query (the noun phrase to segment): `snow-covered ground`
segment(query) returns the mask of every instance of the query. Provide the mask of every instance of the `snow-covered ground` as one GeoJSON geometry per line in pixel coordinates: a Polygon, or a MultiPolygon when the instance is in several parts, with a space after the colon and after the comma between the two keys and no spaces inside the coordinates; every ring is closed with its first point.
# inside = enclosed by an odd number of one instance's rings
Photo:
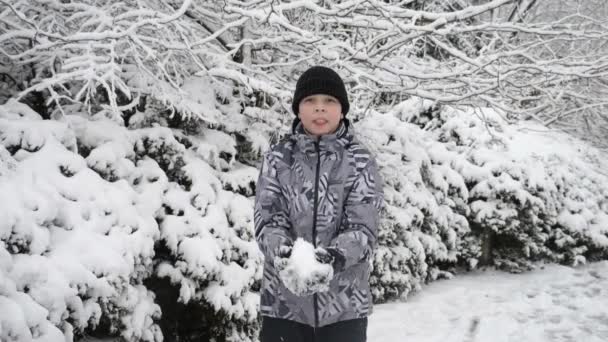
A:
{"type": "Polygon", "coordinates": [[[376,305],[369,322],[368,342],[512,342],[547,342],[575,341],[580,342],[608,342],[608,261],[575,268],[552,265],[525,274],[512,274],[494,271],[478,272],[459,276],[451,280],[432,283],[417,294],[410,297],[407,302],[376,305]]]}

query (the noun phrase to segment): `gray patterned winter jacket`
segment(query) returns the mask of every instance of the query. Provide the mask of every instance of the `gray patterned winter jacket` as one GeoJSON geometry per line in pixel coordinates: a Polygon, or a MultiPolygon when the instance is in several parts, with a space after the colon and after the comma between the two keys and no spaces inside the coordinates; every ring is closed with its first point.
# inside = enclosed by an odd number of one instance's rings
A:
{"type": "Polygon", "coordinates": [[[255,221],[256,239],[265,257],[261,294],[261,315],[292,320],[315,327],[319,327],[345,320],[367,317],[372,311],[372,300],[369,284],[371,257],[376,245],[380,211],[383,201],[382,183],[374,157],[355,138],[347,126],[342,123],[334,134],[324,135],[318,140],[306,134],[299,122],[292,134],[277,144],[265,155],[257,184],[255,203],[255,221]],[[337,271],[330,283],[329,291],[316,293],[309,296],[298,296],[289,291],[281,281],[273,263],[280,246],[294,241],[301,237],[317,246],[338,248],[345,258],[344,266],[337,271]]]}

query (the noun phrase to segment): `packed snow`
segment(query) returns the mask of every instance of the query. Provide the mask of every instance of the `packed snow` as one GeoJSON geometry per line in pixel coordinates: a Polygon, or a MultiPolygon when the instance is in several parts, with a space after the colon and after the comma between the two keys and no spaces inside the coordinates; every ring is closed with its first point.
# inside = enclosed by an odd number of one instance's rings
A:
{"type": "Polygon", "coordinates": [[[305,295],[329,290],[329,284],[333,276],[333,269],[331,265],[318,262],[315,257],[315,248],[312,244],[300,238],[295,241],[290,257],[286,260],[279,260],[277,267],[280,270],[279,275],[287,288],[292,292],[298,295],[305,295]]]}

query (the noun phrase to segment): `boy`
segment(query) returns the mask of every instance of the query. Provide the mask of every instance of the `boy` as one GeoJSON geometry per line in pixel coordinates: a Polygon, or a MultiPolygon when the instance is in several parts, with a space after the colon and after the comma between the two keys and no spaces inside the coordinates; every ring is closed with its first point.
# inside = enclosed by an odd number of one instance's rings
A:
{"type": "Polygon", "coordinates": [[[261,294],[262,329],[260,335],[260,342],[362,342],[366,341],[367,317],[372,311],[372,299],[369,286],[370,260],[376,245],[380,211],[383,201],[382,183],[374,157],[357,141],[346,117],[349,109],[349,103],[343,81],[337,73],[327,67],[315,66],[303,73],[297,82],[292,108],[296,117],[292,126],[292,133],[276,145],[265,155],[257,185],[255,203],[255,220],[256,240],[265,257],[261,294]],[[293,242],[300,237],[317,247],[316,260],[333,265],[334,276],[329,285],[329,291],[298,296],[288,290],[280,278],[276,265],[280,265],[280,258],[289,258],[293,242]]]}

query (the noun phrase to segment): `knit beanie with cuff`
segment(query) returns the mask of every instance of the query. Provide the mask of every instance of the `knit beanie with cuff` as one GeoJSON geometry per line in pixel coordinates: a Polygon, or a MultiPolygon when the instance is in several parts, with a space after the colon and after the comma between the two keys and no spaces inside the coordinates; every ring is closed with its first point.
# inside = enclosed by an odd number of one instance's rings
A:
{"type": "Polygon", "coordinates": [[[299,112],[299,103],[306,97],[311,95],[322,94],[333,96],[340,102],[342,109],[342,113],[345,117],[349,110],[349,103],[346,90],[342,79],[335,71],[329,68],[321,66],[313,66],[304,72],[297,81],[296,88],[293,97],[292,107],[293,113],[297,116],[299,112]]]}

